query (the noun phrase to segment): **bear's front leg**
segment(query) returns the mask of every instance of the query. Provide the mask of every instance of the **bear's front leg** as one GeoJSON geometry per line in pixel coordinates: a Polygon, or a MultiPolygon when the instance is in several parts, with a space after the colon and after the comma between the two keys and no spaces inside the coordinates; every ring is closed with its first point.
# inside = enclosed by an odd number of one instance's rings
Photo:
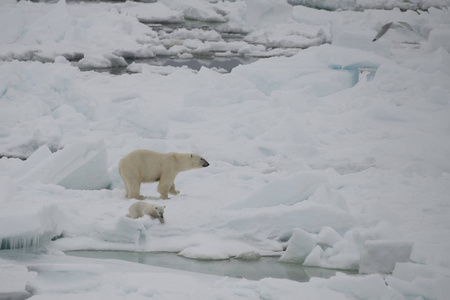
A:
{"type": "Polygon", "coordinates": [[[157,189],[160,194],[161,194],[160,198],[163,199],[169,199],[168,195],[169,191],[169,185],[165,184],[164,184],[160,182],[157,189]]]}
{"type": "Polygon", "coordinates": [[[175,175],[161,174],[161,175],[157,190],[161,195],[161,199],[169,199],[168,194],[174,184],[175,175]]]}
{"type": "Polygon", "coordinates": [[[170,187],[169,192],[170,193],[174,195],[178,195],[180,192],[180,191],[175,189],[175,185],[174,184],[170,187]]]}

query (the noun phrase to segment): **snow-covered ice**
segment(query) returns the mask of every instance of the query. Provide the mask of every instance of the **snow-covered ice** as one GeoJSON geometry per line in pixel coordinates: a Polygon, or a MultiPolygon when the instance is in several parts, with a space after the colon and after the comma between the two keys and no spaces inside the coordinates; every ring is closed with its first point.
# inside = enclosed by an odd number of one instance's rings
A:
{"type": "Polygon", "coordinates": [[[173,299],[201,298],[206,299],[289,299],[295,297],[314,299],[444,299],[450,294],[450,105],[450,30],[449,1],[290,1],[253,1],[171,1],[110,3],[74,2],[43,3],[9,0],[0,3],[0,298],[65,299],[140,299],[146,297],[173,299]],[[269,278],[256,281],[185,272],[122,261],[71,257],[62,253],[67,250],[169,251],[191,259],[216,260],[279,255],[281,263],[295,263],[314,267],[360,271],[359,277],[340,273],[330,279],[314,278],[305,283],[269,278]],[[180,173],[175,180],[181,193],[166,201],[157,199],[156,184],[143,185],[141,191],[152,202],[165,205],[166,224],[149,218],[131,219],[125,216],[132,200],[127,200],[116,165],[123,156],[140,147],[162,152],[197,152],[210,162],[210,168],[180,173]],[[261,59],[226,73],[204,67],[197,71],[182,67],[149,66],[129,59],[149,59],[166,56],[190,59],[204,55],[210,57],[257,57],[261,59]],[[388,22],[406,22],[411,28],[391,28],[373,43],[378,31],[388,22]],[[125,66],[131,73],[116,75],[92,69],[125,66]],[[178,24],[170,30],[144,23],[178,24]],[[225,39],[224,34],[240,34],[241,40],[225,39]],[[208,25],[182,28],[186,22],[208,25]]]}

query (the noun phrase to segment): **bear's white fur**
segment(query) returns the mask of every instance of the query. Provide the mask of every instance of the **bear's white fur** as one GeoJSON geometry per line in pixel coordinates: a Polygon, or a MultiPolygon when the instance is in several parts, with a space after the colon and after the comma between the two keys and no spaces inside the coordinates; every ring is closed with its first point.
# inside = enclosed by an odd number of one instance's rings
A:
{"type": "Polygon", "coordinates": [[[126,216],[130,218],[136,219],[144,216],[145,215],[149,215],[152,219],[157,218],[159,219],[161,223],[165,223],[164,214],[164,212],[165,206],[161,206],[156,204],[144,202],[145,201],[140,201],[133,203],[129,208],[129,212],[126,216]]]}
{"type": "Polygon", "coordinates": [[[165,154],[143,149],[139,149],[130,153],[119,161],[119,173],[125,185],[126,193],[126,198],[135,198],[141,200],[145,198],[140,193],[140,187],[141,183],[160,181],[157,189],[160,194],[162,199],[169,199],[168,193],[175,194],[180,193],[175,188],[174,181],[177,174],[182,171],[210,166],[206,160],[197,154],[169,153],[165,154]]]}

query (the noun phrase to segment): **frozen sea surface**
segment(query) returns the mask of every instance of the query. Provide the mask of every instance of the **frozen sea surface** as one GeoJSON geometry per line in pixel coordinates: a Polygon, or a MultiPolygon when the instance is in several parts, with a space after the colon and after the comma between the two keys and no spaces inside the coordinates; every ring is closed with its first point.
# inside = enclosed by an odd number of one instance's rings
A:
{"type": "MultiPolygon", "coordinates": [[[[436,1],[439,5],[422,10],[391,8],[397,1],[338,1],[341,9],[326,11],[280,1],[247,0],[216,2],[202,0],[110,3],[41,3],[7,0],[0,3],[0,233],[1,243],[0,257],[0,295],[33,296],[33,299],[141,299],[145,297],[176,299],[200,298],[209,299],[290,299],[294,297],[314,299],[445,299],[450,292],[450,202],[450,98],[450,20],[447,1],[436,1]],[[251,280],[187,272],[124,261],[67,256],[63,252],[76,250],[105,251],[170,252],[184,258],[221,261],[257,252],[261,256],[280,255],[281,262],[311,267],[358,272],[364,276],[350,276],[339,272],[329,278],[312,278],[307,282],[268,278],[251,280]],[[129,206],[137,200],[126,200],[123,184],[117,170],[118,160],[139,147],[164,152],[199,153],[211,163],[208,168],[180,173],[175,182],[181,193],[168,200],[159,200],[156,184],[143,184],[141,191],[147,202],[165,205],[165,225],[149,218],[131,219],[125,217],[129,206]],[[199,70],[170,66],[154,66],[126,61],[168,56],[190,61],[203,53],[229,59],[240,57],[258,60],[227,72],[203,66],[199,70]],[[193,19],[198,22],[215,23],[214,27],[162,31],[145,23],[185,22],[193,19]],[[84,68],[125,68],[130,71],[122,75],[80,70],[84,68]],[[410,26],[393,26],[373,43],[380,30],[389,22],[410,26]],[[223,33],[245,35],[239,42],[223,38],[223,33]],[[30,259],[14,259],[9,255],[32,251],[30,259]]],[[[426,5],[428,1],[417,1],[407,3],[426,5]]],[[[315,7],[323,1],[310,1],[315,7]]]]}

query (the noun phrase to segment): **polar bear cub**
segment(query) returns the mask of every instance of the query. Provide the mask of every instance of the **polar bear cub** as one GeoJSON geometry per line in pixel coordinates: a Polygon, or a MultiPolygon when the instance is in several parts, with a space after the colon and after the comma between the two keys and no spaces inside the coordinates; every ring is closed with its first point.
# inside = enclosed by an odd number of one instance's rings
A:
{"type": "Polygon", "coordinates": [[[175,189],[174,181],[176,176],[179,172],[192,169],[208,167],[209,163],[199,155],[187,153],[187,154],[174,152],[165,154],[143,149],[139,149],[131,152],[119,161],[119,173],[125,185],[126,193],[126,198],[135,198],[140,200],[144,199],[140,192],[141,183],[154,182],[160,181],[157,189],[161,196],[161,199],[169,199],[168,194],[177,194],[180,192],[175,189]]]}
{"type": "Polygon", "coordinates": [[[165,206],[161,206],[156,204],[144,202],[145,201],[140,201],[133,203],[129,208],[129,212],[126,216],[130,218],[136,219],[142,217],[146,215],[148,215],[153,219],[157,218],[159,219],[161,223],[165,223],[164,214],[164,212],[165,206]]]}

